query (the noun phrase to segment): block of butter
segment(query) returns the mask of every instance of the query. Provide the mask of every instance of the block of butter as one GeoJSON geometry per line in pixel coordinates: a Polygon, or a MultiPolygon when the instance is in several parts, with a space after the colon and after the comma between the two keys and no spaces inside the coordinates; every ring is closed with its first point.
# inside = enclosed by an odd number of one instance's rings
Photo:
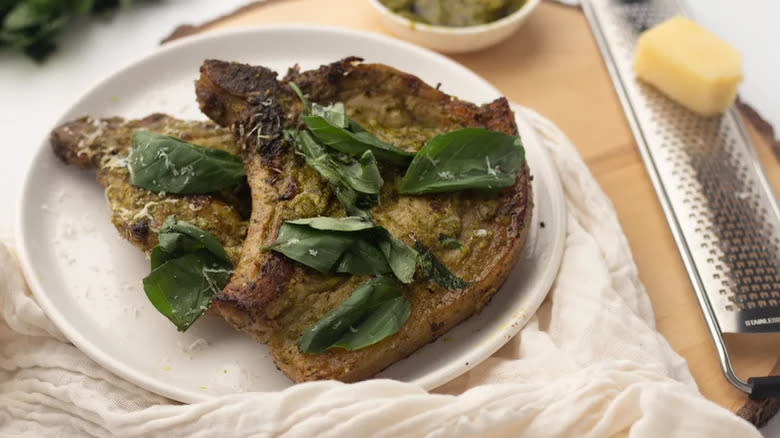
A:
{"type": "Polygon", "coordinates": [[[683,17],[676,16],[661,23],[644,32],[639,38],[634,61],[634,69],[638,78],[652,85],[679,103],[700,114],[707,116],[718,114],[727,109],[735,99],[738,84],[742,81],[742,62],[740,54],[728,44],[695,23],[683,17]]]}

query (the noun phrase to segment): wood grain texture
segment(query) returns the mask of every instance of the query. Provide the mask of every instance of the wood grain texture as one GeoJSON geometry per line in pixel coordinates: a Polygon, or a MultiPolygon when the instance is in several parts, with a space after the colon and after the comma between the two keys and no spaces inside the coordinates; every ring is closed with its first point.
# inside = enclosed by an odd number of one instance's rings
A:
{"type": "MultiPolygon", "coordinates": [[[[741,408],[737,411],[737,415],[745,419],[760,428],[764,426],[776,415],[780,409],[780,398],[772,398],[770,399],[750,400],[741,408]]],[[[771,373],[773,375],[780,375],[780,361],[779,359],[771,373]]]]}
{"type": "MultiPolygon", "coordinates": [[[[633,252],[640,276],[648,292],[655,312],[657,328],[664,334],[674,349],[687,359],[690,369],[704,396],[733,411],[740,409],[747,401],[747,396],[728,384],[721,373],[717,357],[688,278],[601,57],[582,13],[577,9],[546,2],[540,5],[520,31],[508,40],[486,51],[452,57],[488,80],[511,100],[534,109],[555,122],[574,142],[587,165],[614,205],[633,252]]],[[[286,23],[309,23],[326,24],[385,33],[377,16],[366,0],[284,0],[242,9],[237,15],[225,17],[196,29],[202,31],[228,27],[286,23]]],[[[778,360],[780,334],[730,335],[726,339],[737,374],[744,378],[770,374],[778,360]]],[[[780,189],[780,168],[767,141],[750,122],[752,118],[746,120],[749,132],[775,192],[780,189]]],[[[753,421],[769,419],[777,406],[770,403],[759,408],[747,406],[740,412],[753,421]]]]}

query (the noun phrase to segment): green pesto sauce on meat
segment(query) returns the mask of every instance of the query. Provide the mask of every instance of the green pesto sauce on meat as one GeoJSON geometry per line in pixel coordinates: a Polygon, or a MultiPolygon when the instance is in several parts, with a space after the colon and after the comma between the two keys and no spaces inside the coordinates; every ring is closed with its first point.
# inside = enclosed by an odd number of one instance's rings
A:
{"type": "Polygon", "coordinates": [[[484,24],[498,20],[520,9],[527,0],[380,0],[380,2],[396,13],[413,21],[436,25],[462,27],[484,24]]]}
{"type": "Polygon", "coordinates": [[[122,124],[109,126],[103,120],[92,124],[98,128],[91,137],[92,141],[83,145],[99,155],[98,179],[105,188],[105,194],[111,210],[111,220],[122,236],[144,251],[148,251],[157,245],[158,232],[164,221],[169,215],[176,215],[177,219],[194,225],[211,233],[222,243],[232,262],[237,263],[247,231],[248,200],[248,190],[241,188],[225,190],[219,193],[207,195],[177,195],[152,192],[129,184],[129,174],[125,165],[130,149],[132,133],[137,129],[148,129],[162,134],[174,136],[203,146],[220,149],[234,154],[240,152],[229,130],[217,127],[211,123],[184,121],[165,116],[146,125],[147,119],[128,121],[122,124]]]}
{"type": "MultiPolygon", "coordinates": [[[[478,279],[486,269],[485,260],[491,260],[495,249],[494,229],[507,229],[510,218],[497,213],[497,194],[468,191],[421,196],[399,196],[397,188],[405,170],[380,162],[380,170],[385,181],[378,204],[369,211],[376,222],[410,245],[419,239],[456,275],[468,281],[478,279]],[[454,249],[441,242],[440,235],[454,237],[463,247],[454,249]]],[[[415,102],[414,98],[384,94],[351,94],[338,97],[345,102],[348,116],[378,138],[409,151],[418,151],[425,142],[436,135],[464,127],[462,123],[452,119],[438,109],[425,109],[426,101],[415,102]]],[[[367,278],[338,275],[324,275],[297,265],[286,294],[271,304],[268,313],[280,319],[280,326],[286,327],[286,336],[293,339],[325,313],[345,300],[356,286],[367,278]]],[[[282,216],[287,219],[317,216],[345,216],[344,212],[324,181],[298,157],[283,173],[298,186],[297,194],[282,207],[282,216]]],[[[414,300],[428,300],[427,294],[411,293],[414,300]]],[[[439,287],[425,283],[411,285],[414,289],[439,287]]]]}

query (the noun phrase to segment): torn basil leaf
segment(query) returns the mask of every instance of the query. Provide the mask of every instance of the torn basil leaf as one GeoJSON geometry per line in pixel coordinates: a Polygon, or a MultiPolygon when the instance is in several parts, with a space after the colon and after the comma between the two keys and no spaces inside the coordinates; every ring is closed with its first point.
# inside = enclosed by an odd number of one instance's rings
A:
{"type": "Polygon", "coordinates": [[[525,156],[523,145],[519,137],[480,128],[464,128],[434,137],[428,141],[416,155],[401,181],[399,188],[400,194],[422,194],[448,192],[469,189],[495,190],[514,185],[517,177],[521,171],[525,156]]]}
{"type": "Polygon", "coordinates": [[[443,246],[449,249],[462,249],[463,245],[454,237],[443,234],[439,234],[438,237],[443,246]]]}
{"type": "MultiPolygon", "coordinates": [[[[340,232],[332,232],[314,229],[308,226],[286,222],[280,228],[276,241],[269,249],[280,253],[291,259],[323,273],[337,272],[335,268],[341,268],[341,272],[348,272],[349,266],[342,266],[341,263],[347,252],[354,244],[357,239],[352,233],[340,232]]],[[[380,274],[389,272],[389,267],[380,253],[373,262],[381,268],[375,273],[380,274]]]]}
{"type": "Polygon", "coordinates": [[[305,96],[298,86],[293,82],[288,82],[291,88],[299,98],[303,104],[302,116],[309,116],[311,115],[323,117],[336,127],[343,128],[348,128],[351,122],[346,115],[346,112],[344,104],[340,102],[325,106],[310,102],[305,96]]]}
{"type": "Polygon", "coordinates": [[[342,157],[341,160],[333,159],[335,166],[339,171],[344,181],[357,192],[373,195],[378,195],[384,182],[379,172],[376,160],[371,151],[366,151],[357,161],[347,157],[342,157]]]}
{"type": "Polygon", "coordinates": [[[405,166],[409,165],[415,155],[414,153],[405,151],[388,143],[383,142],[364,130],[355,133],[343,128],[334,125],[324,117],[312,115],[303,117],[304,124],[316,139],[323,144],[338,151],[354,156],[359,156],[367,151],[371,151],[379,161],[391,163],[396,165],[405,166]]]}
{"type": "Polygon", "coordinates": [[[346,273],[359,276],[368,275],[393,274],[392,268],[382,252],[375,243],[371,242],[367,239],[354,239],[351,246],[346,249],[336,270],[339,273],[346,273]]]}
{"type": "Polygon", "coordinates": [[[385,229],[362,217],[331,218],[323,217],[316,217],[285,222],[280,228],[276,242],[269,249],[280,253],[291,259],[323,273],[345,273],[353,275],[374,275],[393,274],[404,283],[412,283],[417,261],[417,252],[392,235],[385,229]]]}
{"type": "Polygon", "coordinates": [[[285,130],[285,137],[293,143],[298,154],[304,157],[306,163],[321,175],[323,179],[329,183],[340,203],[350,215],[369,217],[367,209],[374,204],[384,182],[379,172],[376,161],[370,151],[366,151],[358,160],[348,156],[339,157],[327,152],[325,148],[318,144],[307,131],[285,130]]]}
{"type": "Polygon", "coordinates": [[[367,219],[359,217],[344,217],[340,218],[328,217],[321,217],[316,217],[306,218],[289,221],[287,223],[299,225],[306,225],[317,230],[332,231],[359,231],[373,229],[377,225],[367,219]]]}
{"type": "Polygon", "coordinates": [[[349,120],[346,114],[345,105],[341,102],[337,102],[327,106],[322,106],[316,103],[312,104],[312,115],[321,117],[335,127],[344,129],[349,127],[349,120]]]}
{"type": "Polygon", "coordinates": [[[309,354],[318,354],[332,348],[343,348],[351,351],[366,347],[398,332],[410,316],[410,303],[403,295],[394,280],[390,277],[380,276],[367,281],[357,286],[343,303],[330,311],[313,325],[304,330],[298,340],[298,347],[301,352],[309,354]]]}
{"type": "Polygon", "coordinates": [[[312,109],[312,105],[310,101],[306,98],[302,91],[294,82],[289,82],[288,84],[295,93],[299,98],[303,104],[302,114],[306,115],[311,114],[312,109]]]}
{"type": "Polygon", "coordinates": [[[359,193],[374,195],[379,194],[384,183],[377,166],[376,160],[370,150],[365,153],[357,160],[347,156],[339,156],[327,153],[323,147],[316,143],[309,133],[305,131],[289,131],[300,153],[306,159],[308,164],[320,173],[330,184],[342,184],[359,193]]]}
{"type": "Polygon", "coordinates": [[[313,217],[285,222],[280,228],[277,239],[273,245],[266,248],[280,253],[293,260],[323,273],[345,273],[353,275],[379,275],[392,274],[403,283],[411,283],[414,279],[414,275],[419,266],[423,278],[451,290],[461,289],[471,285],[450,272],[421,242],[417,241],[414,248],[407,245],[384,228],[363,217],[346,217],[342,218],[320,217],[313,217]]]}
{"type": "Polygon", "coordinates": [[[471,284],[456,276],[433,255],[420,241],[415,241],[415,249],[419,255],[419,264],[423,278],[427,280],[435,283],[449,290],[456,290],[465,288],[471,284]]]}
{"type": "Polygon", "coordinates": [[[200,146],[172,137],[144,130],[136,130],[132,137],[132,149],[128,158],[129,183],[132,185],[156,192],[163,192],[181,194],[198,194],[209,193],[237,185],[245,180],[246,176],[241,158],[221,150],[200,146]]]}
{"type": "Polygon", "coordinates": [[[404,283],[412,283],[417,266],[418,254],[415,250],[391,234],[385,229],[380,227],[379,234],[379,238],[376,242],[396,277],[404,283]]]}
{"type": "MultiPolygon", "coordinates": [[[[202,249],[206,250],[222,261],[229,262],[229,258],[223,247],[215,237],[208,232],[183,221],[178,221],[174,215],[167,217],[162,226],[158,238],[159,242],[157,248],[169,257],[174,256],[179,253],[187,253],[196,251],[202,249]]],[[[158,265],[153,262],[153,270],[158,265]]]]}
{"type": "Polygon", "coordinates": [[[331,148],[346,154],[357,157],[363,156],[367,151],[371,151],[377,160],[403,166],[408,165],[416,154],[405,151],[393,145],[383,142],[366,131],[356,122],[347,117],[343,102],[338,102],[325,106],[310,102],[295,83],[289,82],[290,86],[303,103],[302,119],[308,130],[319,142],[331,148]]]}
{"type": "Polygon", "coordinates": [[[173,323],[179,331],[186,331],[209,307],[212,297],[224,287],[233,271],[233,267],[223,247],[213,235],[188,223],[179,221],[173,215],[167,217],[159,233],[159,243],[151,252],[151,272],[143,281],[144,290],[148,298],[155,308],[173,323]]]}

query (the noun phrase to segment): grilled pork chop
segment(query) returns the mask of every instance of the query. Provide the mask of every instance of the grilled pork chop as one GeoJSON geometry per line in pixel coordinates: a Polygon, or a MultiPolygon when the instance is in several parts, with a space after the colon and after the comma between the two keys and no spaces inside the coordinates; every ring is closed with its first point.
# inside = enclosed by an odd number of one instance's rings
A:
{"type": "Polygon", "coordinates": [[[410,245],[419,239],[456,275],[472,284],[462,290],[449,290],[420,280],[401,288],[411,305],[411,315],[399,332],[375,344],[356,351],[333,349],[316,356],[300,352],[295,342],[304,330],[346,299],[364,277],[324,275],[262,248],[273,243],[284,220],[316,216],[342,216],[346,214],[327,184],[295,154],[280,132],[286,127],[298,125],[302,105],[287,85],[292,80],[316,103],[345,102],[349,117],[380,139],[410,151],[418,151],[426,140],[438,134],[464,127],[482,127],[512,135],[518,134],[513,115],[505,98],[480,106],[454,99],[413,76],[384,65],[360,63],[358,58],[349,58],[304,73],[293,67],[281,81],[268,68],[211,60],[203,63],[196,90],[201,110],[220,125],[232,128],[241,145],[252,198],[252,212],[247,238],[237,267],[228,285],[214,298],[213,306],[231,324],[262,342],[267,342],[277,366],[295,382],[322,379],[353,381],[367,378],[433,340],[469,316],[480,310],[500,287],[518,256],[528,230],[532,206],[529,173],[526,165],[514,186],[493,195],[469,191],[423,196],[400,196],[396,190],[403,171],[387,165],[381,168],[385,182],[380,203],[370,210],[373,220],[410,245]],[[450,250],[439,240],[442,235],[454,236],[464,247],[450,250]]]}
{"type": "Polygon", "coordinates": [[[227,191],[214,195],[191,195],[159,194],[130,185],[125,161],[130,151],[132,133],[139,128],[177,137],[200,145],[224,150],[236,154],[238,149],[229,131],[210,122],[183,121],[163,114],[154,114],[138,120],[128,120],[118,117],[99,119],[84,117],[68,122],[52,131],[50,141],[55,154],[65,162],[86,169],[97,168],[97,180],[105,189],[106,197],[110,205],[112,222],[123,237],[142,250],[149,251],[157,244],[157,234],[166,217],[173,214],[179,219],[211,232],[225,247],[226,251],[233,262],[237,262],[247,228],[247,221],[242,217],[241,194],[227,191]]]}

